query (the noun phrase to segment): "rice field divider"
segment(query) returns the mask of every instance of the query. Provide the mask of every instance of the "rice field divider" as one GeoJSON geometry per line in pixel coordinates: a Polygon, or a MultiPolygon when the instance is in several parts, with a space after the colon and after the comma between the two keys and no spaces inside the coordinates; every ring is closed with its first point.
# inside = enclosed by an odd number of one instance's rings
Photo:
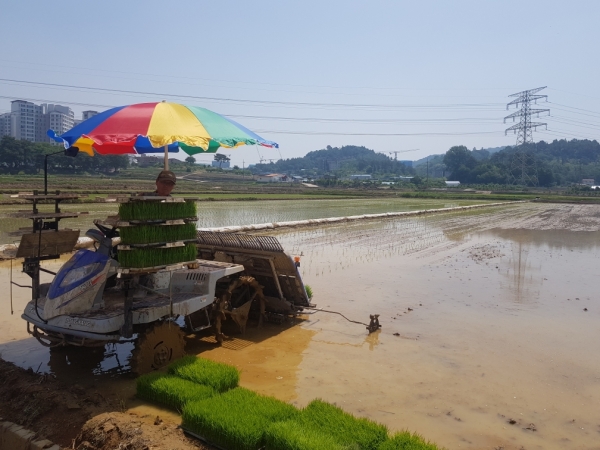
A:
{"type": "Polygon", "coordinates": [[[142,244],[120,244],[117,246],[118,250],[125,250],[123,251],[132,250],[138,248],[165,248],[184,247],[186,244],[196,242],[198,239],[189,239],[187,240],[171,242],[165,242],[142,244]]]}

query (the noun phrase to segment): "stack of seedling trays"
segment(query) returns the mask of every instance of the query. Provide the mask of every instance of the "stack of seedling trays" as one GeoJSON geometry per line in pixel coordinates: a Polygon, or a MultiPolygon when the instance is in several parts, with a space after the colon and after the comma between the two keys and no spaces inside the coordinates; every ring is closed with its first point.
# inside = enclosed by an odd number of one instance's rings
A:
{"type": "Polygon", "coordinates": [[[124,273],[139,273],[163,270],[173,270],[196,262],[197,249],[195,244],[197,237],[196,223],[197,219],[196,201],[179,198],[148,196],[146,197],[132,197],[120,200],[118,228],[122,243],[118,246],[120,271],[124,273]]]}

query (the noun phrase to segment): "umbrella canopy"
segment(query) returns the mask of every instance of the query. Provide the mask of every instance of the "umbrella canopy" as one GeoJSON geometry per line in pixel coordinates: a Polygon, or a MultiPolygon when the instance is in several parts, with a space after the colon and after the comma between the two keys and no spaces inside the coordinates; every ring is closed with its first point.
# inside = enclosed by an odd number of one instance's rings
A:
{"type": "Polygon", "coordinates": [[[93,155],[95,151],[100,154],[133,154],[167,152],[177,152],[180,148],[189,155],[205,152],[214,153],[220,147],[232,148],[242,145],[258,145],[279,148],[277,143],[266,140],[234,121],[203,108],[166,102],[136,104],[114,108],[98,114],[86,120],[60,136],[50,129],[47,134],[58,142],[64,143],[66,149],[75,145],[80,151],[93,155]]]}

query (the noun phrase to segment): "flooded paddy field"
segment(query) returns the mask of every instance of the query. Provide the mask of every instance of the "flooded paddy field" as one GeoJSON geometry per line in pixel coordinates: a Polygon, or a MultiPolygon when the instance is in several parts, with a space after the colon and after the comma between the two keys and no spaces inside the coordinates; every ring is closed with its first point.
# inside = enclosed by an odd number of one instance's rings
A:
{"type": "MultiPolygon", "coordinates": [[[[197,224],[199,228],[243,225],[257,223],[289,221],[390,212],[441,208],[486,203],[479,200],[443,200],[391,198],[371,199],[317,200],[291,200],[204,202],[198,202],[198,220],[197,224]]],[[[80,212],[84,211],[89,213],[76,218],[61,220],[61,227],[80,229],[83,233],[93,226],[93,219],[104,219],[108,216],[117,214],[118,205],[114,203],[99,204],[65,204],[61,206],[63,212],[80,212]]],[[[29,211],[27,203],[20,205],[0,205],[0,244],[11,244],[17,242],[21,239],[8,234],[22,227],[32,226],[28,219],[15,219],[9,215],[24,210],[29,211]]],[[[53,209],[53,205],[46,205],[47,210],[53,209]]]]}
{"type": "MultiPolygon", "coordinates": [[[[384,423],[393,430],[410,429],[448,449],[600,449],[600,358],[597,350],[600,337],[600,305],[596,272],[600,262],[600,207],[528,203],[462,212],[355,222],[316,228],[279,231],[276,235],[290,254],[302,254],[300,271],[315,294],[313,300],[320,308],[340,312],[352,320],[368,322],[370,314],[380,314],[381,331],[368,335],[365,327],[323,312],[304,316],[295,323],[266,326],[259,330],[251,326],[244,336],[233,336],[218,348],[210,336],[188,336],[186,352],[237,365],[242,371],[241,385],[303,406],[316,397],[338,404],[351,413],[384,423]]],[[[0,353],[3,359],[71,381],[118,395],[129,412],[177,422],[177,416],[133,399],[134,387],[127,360],[132,344],[113,345],[99,352],[50,352],[28,336],[20,316],[30,293],[14,287],[14,313],[11,317],[8,293],[9,262],[1,263],[0,288],[5,294],[0,303],[0,353]]],[[[27,284],[16,262],[12,273],[16,282],[27,284]]],[[[44,265],[52,270],[59,262],[44,265]]]]}
{"type": "Polygon", "coordinates": [[[313,301],[326,310],[340,311],[352,319],[367,322],[370,314],[379,313],[383,329],[378,334],[366,335],[364,328],[347,322],[339,316],[321,313],[311,316],[304,328],[315,331],[298,371],[297,402],[302,405],[316,397],[324,397],[352,412],[387,424],[390,428],[414,430],[448,448],[533,449],[600,449],[600,358],[596,352],[600,334],[600,307],[596,269],[600,263],[600,208],[596,206],[547,205],[529,204],[456,214],[441,214],[417,219],[354,223],[340,227],[285,233],[278,236],[286,248],[305,252],[301,268],[304,279],[316,293],[313,301]]]}

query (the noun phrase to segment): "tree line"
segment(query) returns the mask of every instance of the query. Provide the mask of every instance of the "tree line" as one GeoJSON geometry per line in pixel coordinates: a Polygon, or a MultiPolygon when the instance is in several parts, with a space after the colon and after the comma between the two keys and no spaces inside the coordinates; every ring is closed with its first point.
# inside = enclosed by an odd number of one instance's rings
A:
{"type": "Polygon", "coordinates": [[[469,150],[464,146],[454,146],[447,151],[443,158],[446,178],[468,184],[511,184],[515,173],[514,158],[516,151],[524,151],[527,156],[527,167],[529,178],[536,180],[538,185],[548,187],[581,183],[582,179],[589,178],[600,182],[600,144],[596,141],[574,139],[570,141],[564,140],[555,140],[550,143],[543,141],[518,147],[508,147],[490,156],[485,150],[469,150]]]}
{"type": "Polygon", "coordinates": [[[379,176],[410,175],[415,172],[411,168],[381,153],[376,152],[363,146],[349,146],[335,147],[328,146],[324,149],[309,152],[304,157],[284,159],[268,164],[258,164],[253,167],[254,172],[279,172],[297,175],[321,176],[327,174],[339,177],[345,177],[357,173],[365,173],[379,176]]]}
{"type": "MultiPolygon", "coordinates": [[[[18,140],[5,135],[0,141],[0,173],[5,174],[35,174],[43,172],[45,155],[59,151],[61,147],[43,143],[34,143],[22,140],[18,140]]],[[[119,155],[98,155],[91,157],[84,153],[79,153],[75,158],[58,154],[48,158],[48,172],[57,174],[64,173],[113,173],[129,167],[129,160],[127,156],[119,155]]]]}

